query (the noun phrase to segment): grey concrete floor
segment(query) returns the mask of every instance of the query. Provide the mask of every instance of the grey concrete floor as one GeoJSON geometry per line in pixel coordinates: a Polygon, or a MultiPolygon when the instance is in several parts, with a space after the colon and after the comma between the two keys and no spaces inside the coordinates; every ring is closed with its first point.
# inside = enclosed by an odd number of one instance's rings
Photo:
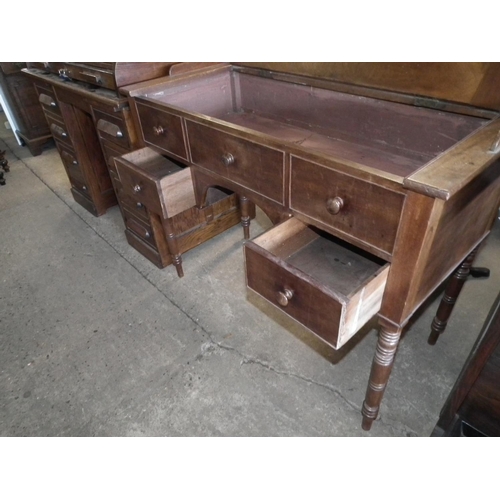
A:
{"type": "MultiPolygon", "coordinates": [[[[161,271],[127,244],[120,212],[116,206],[97,219],[73,200],[65,173],[55,147],[47,147],[39,157],[32,157],[28,149],[19,145],[0,121],[0,149],[6,149],[11,171],[5,175],[7,184],[0,187],[0,436],[430,436],[446,398],[478,334],[499,289],[498,254],[500,231],[497,224],[475,263],[492,269],[488,280],[468,280],[445,334],[434,347],[427,345],[428,331],[440,297],[429,300],[403,337],[379,416],[370,433],[361,429],[361,409],[377,337],[376,318],[340,351],[334,351],[293,322],[275,313],[271,307],[245,290],[242,230],[237,226],[183,256],[185,277],[180,280],[171,266],[161,271]]],[[[271,226],[261,211],[251,226],[252,238],[271,226]]]]}

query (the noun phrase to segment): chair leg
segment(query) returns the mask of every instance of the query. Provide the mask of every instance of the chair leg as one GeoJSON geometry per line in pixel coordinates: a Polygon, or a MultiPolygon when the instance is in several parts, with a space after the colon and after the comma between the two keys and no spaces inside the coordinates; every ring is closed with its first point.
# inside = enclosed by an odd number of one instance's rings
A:
{"type": "Polygon", "coordinates": [[[439,337],[444,331],[463,286],[470,274],[472,265],[478,249],[477,248],[472,251],[462,263],[455,271],[447,285],[442,299],[431,325],[431,332],[428,339],[429,345],[435,345],[439,337]]]}

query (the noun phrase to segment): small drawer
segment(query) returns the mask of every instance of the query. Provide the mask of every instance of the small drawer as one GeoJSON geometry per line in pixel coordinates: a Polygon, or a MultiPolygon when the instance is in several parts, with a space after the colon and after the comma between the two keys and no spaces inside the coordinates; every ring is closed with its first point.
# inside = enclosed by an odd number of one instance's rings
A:
{"type": "Polygon", "coordinates": [[[54,138],[62,143],[72,147],[72,142],[70,137],[63,122],[55,119],[55,117],[46,114],[47,122],[48,120],[50,130],[54,138]]]}
{"type": "Polygon", "coordinates": [[[73,178],[78,180],[84,184],[85,182],[85,177],[82,170],[78,160],[74,152],[58,144],[58,147],[61,159],[65,167],[69,177],[73,178]]]}
{"type": "Polygon", "coordinates": [[[117,145],[106,140],[101,140],[101,144],[105,159],[108,166],[109,171],[113,173],[119,179],[118,174],[114,160],[115,157],[119,157],[129,153],[129,151],[118,146],[117,145]]]}
{"type": "Polygon", "coordinates": [[[35,88],[37,92],[39,102],[44,110],[55,114],[60,115],[61,114],[59,105],[57,100],[55,96],[55,92],[53,92],[51,88],[45,88],[35,84],[35,88]]]}
{"type": "Polygon", "coordinates": [[[65,66],[67,73],[72,79],[92,84],[101,87],[113,90],[116,90],[116,85],[114,72],[108,69],[76,64],[68,63],[65,66]]]}
{"type": "Polygon", "coordinates": [[[143,220],[149,223],[149,216],[147,208],[144,204],[139,201],[134,201],[131,197],[126,195],[123,189],[123,185],[119,179],[113,182],[115,191],[120,204],[124,208],[132,214],[138,218],[143,220]]]}
{"type": "Polygon", "coordinates": [[[358,179],[329,168],[292,156],[291,163],[291,174],[290,207],[292,211],[302,214],[335,230],[342,234],[347,234],[376,248],[388,255],[392,254],[405,196],[401,193],[358,179]]]}
{"type": "Polygon", "coordinates": [[[390,265],[339,240],[328,234],[308,226],[296,219],[292,218],[245,244],[247,286],[317,335],[335,349],[340,348],[365,324],[379,311],[390,265]]]}
{"type": "Polygon", "coordinates": [[[208,169],[232,181],[280,203],[284,203],[284,153],[280,151],[245,140],[197,123],[186,121],[191,150],[192,163],[208,169]]]}
{"type": "Polygon", "coordinates": [[[123,187],[123,193],[136,203],[140,202],[151,211],[166,218],[171,217],[182,211],[195,205],[194,191],[189,167],[182,169],[174,163],[148,148],[143,148],[114,159],[119,177],[123,187]]]}
{"type": "Polygon", "coordinates": [[[150,225],[141,219],[137,218],[125,208],[122,209],[123,216],[126,228],[133,232],[137,236],[152,246],[156,248],[156,244],[154,236],[153,231],[150,225]]]}
{"type": "Polygon", "coordinates": [[[127,128],[125,123],[120,116],[114,116],[94,109],[94,116],[97,130],[100,137],[110,141],[126,149],[130,149],[130,140],[127,128]]]}
{"type": "Polygon", "coordinates": [[[71,177],[69,177],[70,182],[73,189],[77,191],[82,195],[90,200],[91,200],[91,193],[90,195],[88,184],[83,181],[79,179],[71,177]]]}
{"type": "Polygon", "coordinates": [[[176,157],[187,161],[187,150],[183,134],[181,122],[181,118],[161,110],[156,109],[141,103],[137,103],[137,109],[141,126],[142,134],[145,142],[155,146],[168,153],[176,157]]]}

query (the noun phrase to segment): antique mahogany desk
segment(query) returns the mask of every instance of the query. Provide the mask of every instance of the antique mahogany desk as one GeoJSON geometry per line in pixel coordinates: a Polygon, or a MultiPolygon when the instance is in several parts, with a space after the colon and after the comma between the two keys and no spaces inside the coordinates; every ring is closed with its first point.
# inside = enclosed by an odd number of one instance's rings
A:
{"type": "Polygon", "coordinates": [[[500,63],[269,63],[241,64],[219,64],[196,72],[126,88],[146,146],[190,165],[198,207],[204,207],[209,186],[222,186],[241,195],[244,228],[248,226],[247,207],[257,203],[275,225],[267,232],[245,244],[247,285],[335,348],[342,346],[376,313],[381,327],[363,406],[363,428],[368,430],[377,416],[403,328],[422,303],[485,239],[495,218],[500,196],[500,63]]]}

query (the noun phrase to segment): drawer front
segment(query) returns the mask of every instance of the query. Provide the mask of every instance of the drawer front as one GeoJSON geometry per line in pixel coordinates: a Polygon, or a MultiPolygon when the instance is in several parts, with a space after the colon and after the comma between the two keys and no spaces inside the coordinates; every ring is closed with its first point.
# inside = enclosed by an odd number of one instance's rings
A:
{"type": "Polygon", "coordinates": [[[308,282],[306,278],[299,276],[286,264],[263,250],[252,242],[248,242],[244,247],[247,278],[247,286],[270,302],[285,313],[293,318],[336,348],[338,341],[338,332],[342,314],[342,305],[330,296],[323,293],[321,289],[308,282]],[[287,293],[291,291],[292,295],[287,298],[287,293]]]}
{"type": "Polygon", "coordinates": [[[107,71],[102,68],[82,66],[70,63],[65,65],[66,70],[71,78],[112,90],[116,90],[116,86],[115,77],[113,71],[107,71]]]}
{"type": "Polygon", "coordinates": [[[119,157],[123,155],[128,153],[129,151],[121,148],[113,143],[103,140],[101,140],[101,144],[102,148],[109,171],[119,178],[115,163],[113,159],[115,157],[119,157]]]}
{"type": "Polygon", "coordinates": [[[305,160],[292,156],[291,163],[291,179],[290,206],[292,210],[322,223],[327,227],[351,236],[388,254],[392,254],[394,244],[404,201],[404,195],[305,160]]]}
{"type": "Polygon", "coordinates": [[[122,120],[120,116],[113,116],[94,109],[94,115],[96,128],[100,137],[110,141],[126,149],[130,149],[130,139],[126,123],[122,120]]]}
{"type": "Polygon", "coordinates": [[[143,138],[146,143],[157,147],[164,151],[184,160],[188,161],[186,144],[185,144],[180,117],[171,114],[137,102],[137,107],[143,138]]]}
{"type": "Polygon", "coordinates": [[[134,201],[131,197],[126,195],[123,189],[123,184],[119,180],[114,182],[114,186],[120,205],[134,216],[139,219],[149,224],[149,217],[147,209],[145,205],[139,201],[134,201]]]}
{"type": "Polygon", "coordinates": [[[82,180],[76,178],[70,177],[69,178],[72,188],[79,192],[82,195],[90,200],[92,199],[90,194],[88,185],[82,180]]]}
{"type": "Polygon", "coordinates": [[[51,132],[53,137],[57,140],[66,145],[72,147],[72,142],[69,135],[63,122],[58,120],[54,117],[46,113],[46,117],[49,124],[49,128],[51,132]]]}
{"type": "Polygon", "coordinates": [[[256,192],[276,202],[284,203],[284,153],[225,133],[197,123],[187,121],[187,128],[193,163],[210,170],[238,184],[256,192]]]}
{"type": "Polygon", "coordinates": [[[116,85],[113,71],[107,71],[103,68],[97,68],[80,65],[74,63],[62,62],[52,62],[48,64],[47,69],[53,73],[57,74],[62,78],[76,80],[92,84],[97,86],[115,90],[116,85]]]}
{"type": "Polygon", "coordinates": [[[124,209],[123,212],[123,216],[126,227],[136,235],[149,244],[154,247],[156,247],[156,243],[154,237],[152,229],[150,225],[132,215],[128,210],[124,209]]]}
{"type": "Polygon", "coordinates": [[[158,187],[155,182],[148,178],[129,168],[121,162],[119,158],[115,160],[117,167],[118,175],[122,184],[123,194],[132,201],[133,204],[140,203],[159,215],[163,213],[160,198],[160,194],[158,191],[158,187]]]}
{"type": "Polygon", "coordinates": [[[60,115],[61,114],[59,105],[52,88],[48,87],[49,88],[38,86],[40,85],[35,84],[35,88],[38,95],[39,102],[44,110],[55,114],[60,115]]]}
{"type": "Polygon", "coordinates": [[[69,177],[76,179],[85,184],[85,177],[82,170],[77,158],[74,152],[61,146],[58,143],[58,147],[61,159],[65,167],[69,177]]]}

